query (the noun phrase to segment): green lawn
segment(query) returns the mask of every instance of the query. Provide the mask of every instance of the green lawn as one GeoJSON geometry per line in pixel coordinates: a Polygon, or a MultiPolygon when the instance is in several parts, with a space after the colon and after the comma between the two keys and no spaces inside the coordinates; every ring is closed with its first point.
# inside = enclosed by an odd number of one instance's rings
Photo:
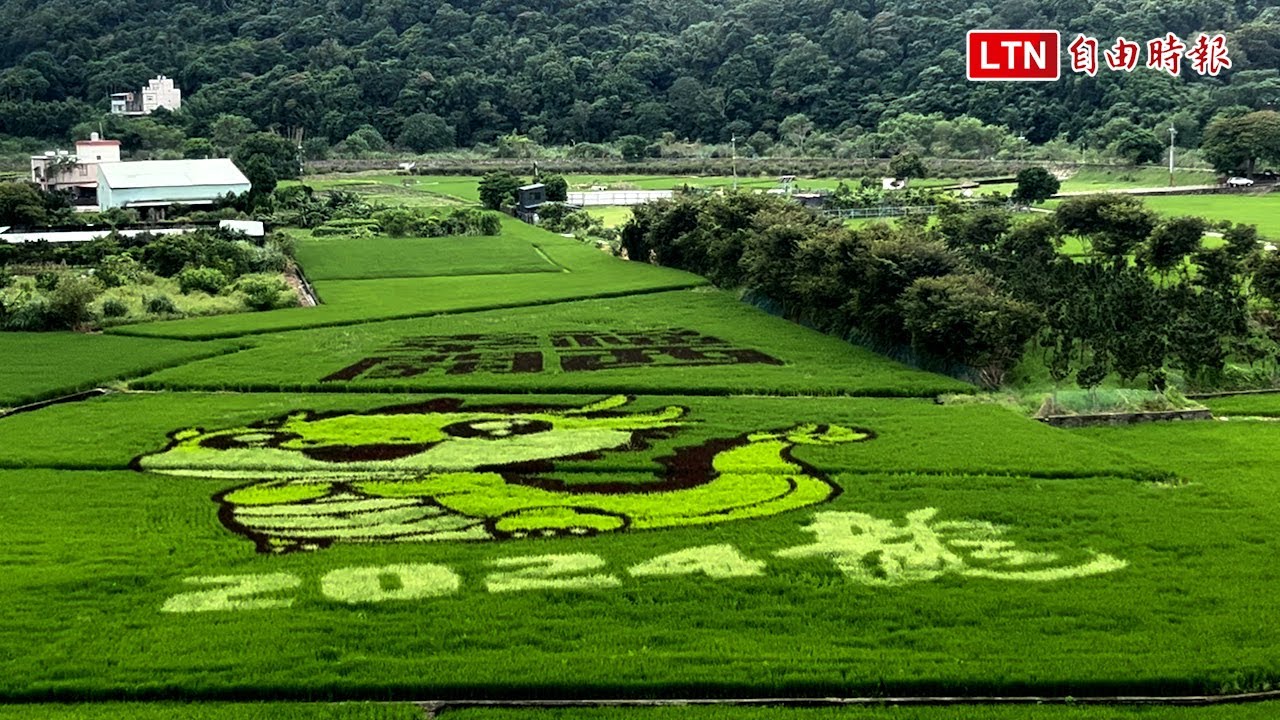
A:
{"type": "Polygon", "coordinates": [[[120,379],[139,376],[159,369],[231,351],[235,348],[225,343],[189,343],[165,340],[65,333],[0,333],[0,408],[76,392],[120,379]]]}

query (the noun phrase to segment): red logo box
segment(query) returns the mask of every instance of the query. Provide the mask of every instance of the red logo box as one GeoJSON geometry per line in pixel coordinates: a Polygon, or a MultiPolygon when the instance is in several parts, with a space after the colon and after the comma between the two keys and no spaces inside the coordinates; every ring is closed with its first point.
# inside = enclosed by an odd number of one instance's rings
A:
{"type": "Polygon", "coordinates": [[[972,81],[1054,81],[1059,79],[1061,71],[1060,33],[1055,30],[970,30],[967,35],[967,78],[972,81]]]}

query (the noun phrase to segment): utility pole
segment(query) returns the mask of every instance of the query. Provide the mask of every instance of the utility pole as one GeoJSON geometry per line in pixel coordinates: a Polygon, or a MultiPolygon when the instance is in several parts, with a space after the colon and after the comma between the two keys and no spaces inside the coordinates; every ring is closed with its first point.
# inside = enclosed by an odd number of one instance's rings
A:
{"type": "Polygon", "coordinates": [[[732,158],[733,188],[735,192],[738,190],[738,179],[736,167],[737,156],[736,153],[736,143],[737,139],[736,134],[731,136],[732,158]]]}
{"type": "Polygon", "coordinates": [[[1175,183],[1174,179],[1175,157],[1174,141],[1176,137],[1177,131],[1175,127],[1171,124],[1169,128],[1170,139],[1169,154],[1169,183],[1170,187],[1173,187],[1175,183]]]}

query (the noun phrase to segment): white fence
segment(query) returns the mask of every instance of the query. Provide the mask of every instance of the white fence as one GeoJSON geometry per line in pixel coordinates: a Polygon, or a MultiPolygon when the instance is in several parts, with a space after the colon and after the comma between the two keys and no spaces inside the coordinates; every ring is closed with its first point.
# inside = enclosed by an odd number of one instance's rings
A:
{"type": "Polygon", "coordinates": [[[654,190],[650,191],[630,190],[628,191],[611,191],[569,192],[566,199],[569,204],[584,206],[633,206],[664,199],[671,199],[675,192],[671,190],[654,190]]]}
{"type": "MultiPolygon", "coordinates": [[[[107,237],[114,231],[121,236],[130,238],[146,233],[157,236],[164,235],[185,234],[194,232],[195,227],[135,229],[114,230],[110,228],[98,228],[83,230],[39,230],[23,232],[12,232],[6,227],[0,227],[0,243],[15,244],[35,243],[41,241],[52,243],[83,243],[107,237]]],[[[264,223],[256,221],[243,221],[221,220],[218,228],[239,231],[250,237],[260,238],[265,236],[264,223]]]]}

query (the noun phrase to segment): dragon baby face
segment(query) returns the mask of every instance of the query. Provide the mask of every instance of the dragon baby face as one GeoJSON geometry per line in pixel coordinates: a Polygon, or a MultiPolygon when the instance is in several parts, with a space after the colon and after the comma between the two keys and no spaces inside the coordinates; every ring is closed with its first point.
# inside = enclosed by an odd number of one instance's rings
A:
{"type": "Polygon", "coordinates": [[[653,476],[593,484],[567,483],[555,477],[553,461],[643,450],[650,439],[675,433],[688,424],[686,409],[670,405],[651,412],[624,412],[629,399],[619,396],[577,408],[533,407],[468,408],[455,399],[361,413],[298,414],[249,426],[212,431],[177,431],[166,449],[136,459],[138,469],[171,475],[236,480],[243,484],[216,496],[225,526],[252,539],[262,552],[317,549],[338,542],[484,540],[532,536],[573,535],[697,524],[768,515],[825,501],[838,491],[816,471],[790,456],[797,444],[835,444],[869,439],[870,433],[839,426],[801,425],[782,431],[749,433],[735,438],[711,440],[656,460],[664,471],[653,476]]]}

